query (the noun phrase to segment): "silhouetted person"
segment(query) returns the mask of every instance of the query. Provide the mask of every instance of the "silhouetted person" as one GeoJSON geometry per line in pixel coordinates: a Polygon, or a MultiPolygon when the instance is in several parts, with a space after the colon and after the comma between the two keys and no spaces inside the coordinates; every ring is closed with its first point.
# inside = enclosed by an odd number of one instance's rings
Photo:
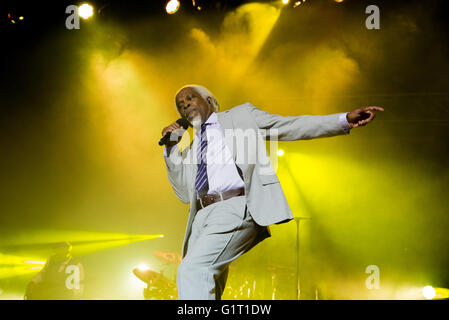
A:
{"type": "Polygon", "coordinates": [[[53,248],[54,255],[50,256],[42,270],[32,279],[28,285],[25,296],[25,300],[76,300],[81,298],[82,291],[83,269],[82,265],[77,259],[73,258],[71,253],[72,247],[70,243],[66,242],[62,242],[56,244],[53,248]]]}

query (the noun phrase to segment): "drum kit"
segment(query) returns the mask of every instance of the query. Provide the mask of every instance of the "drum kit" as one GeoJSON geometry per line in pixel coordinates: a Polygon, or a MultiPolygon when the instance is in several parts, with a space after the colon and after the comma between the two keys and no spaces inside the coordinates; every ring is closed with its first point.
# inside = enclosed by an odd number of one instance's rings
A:
{"type": "MultiPolygon", "coordinates": [[[[146,300],[177,300],[177,289],[175,281],[172,281],[163,275],[163,271],[159,272],[154,271],[149,269],[145,270],[142,270],[136,267],[133,271],[134,275],[142,281],[146,283],[147,285],[143,292],[144,298],[146,300]]],[[[181,256],[175,253],[163,251],[154,251],[154,256],[158,259],[164,262],[168,265],[178,265],[181,261],[181,256]]]]}
{"type": "MultiPolygon", "coordinates": [[[[257,282],[254,272],[241,272],[244,270],[231,270],[236,268],[230,265],[230,276],[224,293],[222,298],[228,300],[242,299],[246,300],[259,299],[288,299],[288,296],[283,297],[282,292],[286,291],[282,284],[291,284],[294,277],[294,269],[280,265],[269,265],[263,274],[259,274],[257,282]]],[[[149,269],[143,270],[136,267],[133,271],[134,275],[148,285],[143,291],[144,300],[176,300],[178,296],[175,279],[171,280],[165,275],[163,271],[158,272],[149,269]]],[[[153,256],[165,263],[167,267],[176,267],[180,264],[182,259],[180,255],[172,252],[162,251],[156,251],[153,256]]]]}
{"type": "Polygon", "coordinates": [[[292,279],[294,279],[294,269],[284,265],[269,265],[255,269],[248,266],[230,266],[230,270],[226,288],[221,299],[228,300],[266,300],[289,299],[291,295],[290,291],[288,287],[292,285],[292,279]]]}

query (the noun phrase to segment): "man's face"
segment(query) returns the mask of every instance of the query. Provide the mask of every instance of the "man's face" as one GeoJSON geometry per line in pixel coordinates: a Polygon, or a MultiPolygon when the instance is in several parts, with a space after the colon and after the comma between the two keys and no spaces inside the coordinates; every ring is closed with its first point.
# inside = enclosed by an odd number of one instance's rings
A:
{"type": "Polygon", "coordinates": [[[201,119],[201,124],[205,122],[213,111],[212,110],[212,106],[197,93],[195,89],[188,87],[181,90],[176,96],[176,104],[179,114],[193,124],[197,120],[201,119]]]}

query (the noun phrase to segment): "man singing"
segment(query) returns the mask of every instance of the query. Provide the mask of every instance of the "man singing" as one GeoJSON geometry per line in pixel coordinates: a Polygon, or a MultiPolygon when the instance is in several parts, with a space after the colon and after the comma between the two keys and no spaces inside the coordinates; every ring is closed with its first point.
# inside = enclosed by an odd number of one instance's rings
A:
{"type": "Polygon", "coordinates": [[[183,247],[183,258],[177,273],[177,282],[179,299],[212,300],[221,298],[227,278],[229,264],[262,240],[270,236],[268,225],[290,221],[293,216],[274,170],[269,162],[265,145],[258,143],[260,136],[267,140],[289,141],[349,134],[349,129],[365,125],[374,119],[376,111],[383,111],[383,108],[372,106],[358,108],[351,112],[319,116],[293,116],[285,117],[267,113],[247,103],[219,113],[219,105],[217,100],[209,90],[201,86],[190,85],[181,88],[176,95],[175,100],[176,107],[181,117],[189,121],[197,131],[190,147],[180,152],[177,146],[185,130],[176,122],[164,128],[161,135],[171,134],[171,138],[164,149],[164,155],[169,180],[178,198],[185,203],[190,203],[190,209],[183,247]],[[247,137],[256,137],[253,141],[247,137]]]}

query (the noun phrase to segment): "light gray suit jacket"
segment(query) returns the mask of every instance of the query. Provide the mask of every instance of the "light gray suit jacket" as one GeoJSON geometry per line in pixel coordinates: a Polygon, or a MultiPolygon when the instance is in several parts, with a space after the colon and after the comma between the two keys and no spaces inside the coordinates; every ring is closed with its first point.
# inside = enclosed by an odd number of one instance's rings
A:
{"type": "MultiPolygon", "coordinates": [[[[294,218],[285,197],[278,178],[268,159],[265,142],[259,143],[261,139],[270,140],[288,141],[335,136],[349,133],[342,128],[339,120],[340,114],[335,114],[320,116],[312,116],[308,115],[283,117],[284,116],[270,114],[254,107],[249,102],[217,114],[219,123],[225,134],[226,143],[243,175],[245,185],[248,210],[256,223],[261,226],[283,223],[294,218]],[[257,132],[261,130],[268,130],[258,136],[255,147],[251,142],[248,146],[248,137],[238,133],[252,131],[257,132]]],[[[183,251],[184,256],[193,221],[197,211],[196,204],[195,180],[197,169],[197,164],[191,160],[196,159],[197,149],[196,138],[190,146],[181,152],[177,147],[173,147],[165,159],[169,180],[178,198],[185,203],[190,203],[190,211],[184,240],[183,251]]]]}

